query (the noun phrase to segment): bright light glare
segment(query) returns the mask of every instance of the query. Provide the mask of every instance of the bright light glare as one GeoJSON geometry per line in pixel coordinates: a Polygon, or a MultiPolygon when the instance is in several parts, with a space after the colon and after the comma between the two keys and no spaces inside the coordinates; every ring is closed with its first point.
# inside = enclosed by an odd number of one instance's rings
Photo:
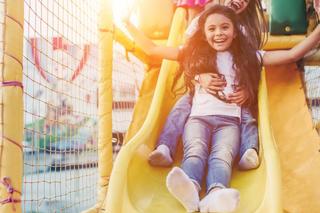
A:
{"type": "MultiPolygon", "coordinates": [[[[119,24],[121,21],[122,17],[129,13],[131,11],[133,11],[134,3],[135,0],[113,0],[113,16],[115,23],[119,24]]],[[[132,16],[131,17],[132,19],[132,16]]]]}

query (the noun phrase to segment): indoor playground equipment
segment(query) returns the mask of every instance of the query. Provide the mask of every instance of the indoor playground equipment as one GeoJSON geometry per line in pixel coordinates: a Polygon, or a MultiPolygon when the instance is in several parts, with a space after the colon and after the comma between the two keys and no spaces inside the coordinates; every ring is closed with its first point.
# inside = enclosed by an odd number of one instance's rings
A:
{"type": "MultiPolygon", "coordinates": [[[[178,63],[166,60],[160,61],[145,54],[126,33],[116,18],[121,11],[119,0],[68,0],[1,0],[0,4],[1,44],[0,54],[2,79],[1,105],[0,188],[0,212],[85,212],[132,213],[136,212],[155,213],[171,212],[176,213],[186,211],[168,192],[165,185],[165,179],[170,168],[151,167],[147,161],[168,114],[175,103],[185,92],[183,76],[178,70],[178,63]],[[114,152],[121,146],[120,153],[114,152]]],[[[231,186],[240,190],[241,196],[240,206],[237,212],[249,213],[304,212],[318,212],[320,208],[318,182],[320,175],[319,136],[317,132],[320,122],[316,120],[317,111],[310,113],[310,106],[320,107],[319,94],[309,93],[319,80],[319,76],[313,76],[308,80],[301,68],[319,70],[320,52],[315,49],[302,63],[264,68],[259,91],[259,129],[261,165],[255,170],[241,171],[234,167],[231,186]],[[315,83],[310,86],[304,84],[309,81],[315,83]]],[[[312,1],[298,0],[268,0],[266,14],[269,20],[269,37],[264,49],[270,50],[290,48],[305,37],[315,24],[315,19],[309,7],[312,1]]],[[[156,42],[177,46],[183,43],[186,24],[186,9],[173,7],[172,0],[133,0],[125,3],[134,3],[134,19],[142,31],[156,42]]],[[[181,142],[174,163],[178,167],[182,157],[181,142]]]]}
{"type": "MultiPolygon", "coordinates": [[[[240,190],[241,198],[239,212],[282,212],[284,208],[289,212],[315,212],[319,206],[315,200],[311,206],[298,196],[304,196],[310,200],[316,193],[312,185],[302,184],[304,177],[314,177],[313,184],[317,183],[316,178],[320,176],[316,169],[320,159],[318,153],[319,137],[311,122],[297,67],[293,64],[285,66],[265,68],[261,82],[259,97],[259,121],[260,141],[262,149],[260,155],[262,163],[258,169],[252,171],[240,172],[235,168],[231,185],[240,190]],[[298,190],[307,189],[305,194],[293,193],[298,190]],[[294,149],[301,144],[303,147],[298,150],[294,149]],[[306,176],[306,170],[310,175],[306,176]],[[308,163],[302,159],[307,159],[308,163]]],[[[155,168],[150,166],[147,161],[148,155],[153,149],[167,115],[174,103],[184,91],[182,78],[177,77],[177,63],[164,60],[159,68],[150,68],[146,74],[140,96],[135,106],[134,117],[126,137],[126,143],[122,148],[114,164],[103,209],[108,212],[185,212],[182,206],[170,195],[165,186],[165,178],[170,168],[155,168]],[[155,75],[159,77],[155,79],[155,75]]],[[[271,14],[270,30],[272,34],[291,34],[287,36],[270,36],[269,41],[264,49],[282,49],[291,47],[303,38],[303,35],[291,35],[306,33],[305,1],[296,1],[285,13],[283,5],[288,5],[289,1],[271,1],[276,3],[271,8],[276,14],[271,14]]],[[[183,8],[178,8],[175,13],[167,43],[169,45],[179,45],[183,39],[185,12],[183,8]]],[[[151,17],[163,14],[159,6],[156,10],[149,11],[151,17]]],[[[181,153],[179,153],[174,165],[179,165],[181,158],[181,153]]]]}

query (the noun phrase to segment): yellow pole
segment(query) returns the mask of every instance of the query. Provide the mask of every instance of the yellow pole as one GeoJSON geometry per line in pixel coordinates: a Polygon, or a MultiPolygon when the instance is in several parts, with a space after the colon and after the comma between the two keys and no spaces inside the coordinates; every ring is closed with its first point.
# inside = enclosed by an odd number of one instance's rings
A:
{"type": "Polygon", "coordinates": [[[1,90],[1,124],[0,161],[0,200],[2,201],[0,205],[0,212],[10,213],[13,212],[21,212],[21,198],[22,180],[23,168],[22,170],[23,154],[22,146],[23,134],[23,103],[22,74],[23,35],[23,22],[24,14],[23,7],[24,3],[23,0],[7,0],[0,2],[0,23],[1,25],[0,50],[1,90]]]}
{"type": "Polygon", "coordinates": [[[98,195],[98,199],[96,205],[92,208],[86,211],[87,213],[103,211],[102,206],[106,197],[108,186],[113,164],[112,141],[112,100],[113,102],[112,93],[112,70],[113,40],[114,32],[112,16],[112,0],[100,0],[100,11],[98,24],[99,32],[99,66],[100,70],[99,81],[99,108],[98,112],[99,120],[98,146],[99,164],[99,172],[98,195]]]}
{"type": "Polygon", "coordinates": [[[112,0],[101,0],[100,3],[99,28],[99,59],[100,63],[99,65],[100,69],[99,90],[99,140],[98,144],[99,166],[99,170],[100,178],[99,182],[98,205],[101,206],[104,202],[108,188],[109,180],[111,174],[113,162],[112,143],[112,104],[113,100],[112,93],[112,79],[113,45],[113,29],[112,4],[112,0]]]}

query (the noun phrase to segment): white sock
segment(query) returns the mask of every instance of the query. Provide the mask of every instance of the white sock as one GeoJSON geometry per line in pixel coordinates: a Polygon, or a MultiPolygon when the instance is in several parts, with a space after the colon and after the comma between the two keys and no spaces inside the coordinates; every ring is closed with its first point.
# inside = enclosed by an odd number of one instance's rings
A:
{"type": "Polygon", "coordinates": [[[189,212],[193,212],[198,211],[199,205],[199,194],[196,186],[192,181],[185,173],[183,170],[178,167],[174,167],[169,173],[166,180],[166,184],[169,191],[176,199],[180,201],[180,203],[184,206],[188,213],[189,212]]]}
{"type": "Polygon", "coordinates": [[[257,153],[255,149],[250,148],[249,150],[248,148],[241,158],[239,162],[239,168],[243,170],[247,170],[257,168],[259,165],[259,158],[257,153]]]}
{"type": "Polygon", "coordinates": [[[161,144],[163,145],[159,145],[154,151],[150,153],[149,158],[149,163],[153,166],[170,166],[173,162],[172,158],[171,157],[169,148],[165,145],[161,144]]]}
{"type": "Polygon", "coordinates": [[[232,212],[236,210],[238,206],[240,199],[240,195],[239,191],[234,189],[229,188],[227,189],[220,189],[210,192],[206,197],[202,199],[199,205],[200,207],[200,212],[206,212],[204,213],[213,212],[232,212]]]}

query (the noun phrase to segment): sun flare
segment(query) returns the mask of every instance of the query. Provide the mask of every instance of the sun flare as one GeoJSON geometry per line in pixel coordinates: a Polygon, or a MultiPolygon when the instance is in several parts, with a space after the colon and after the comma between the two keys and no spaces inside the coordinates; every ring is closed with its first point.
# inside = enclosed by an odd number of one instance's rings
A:
{"type": "Polygon", "coordinates": [[[112,1],[113,7],[113,15],[115,23],[120,23],[122,18],[123,17],[127,14],[134,9],[134,0],[114,0],[112,1]]]}

